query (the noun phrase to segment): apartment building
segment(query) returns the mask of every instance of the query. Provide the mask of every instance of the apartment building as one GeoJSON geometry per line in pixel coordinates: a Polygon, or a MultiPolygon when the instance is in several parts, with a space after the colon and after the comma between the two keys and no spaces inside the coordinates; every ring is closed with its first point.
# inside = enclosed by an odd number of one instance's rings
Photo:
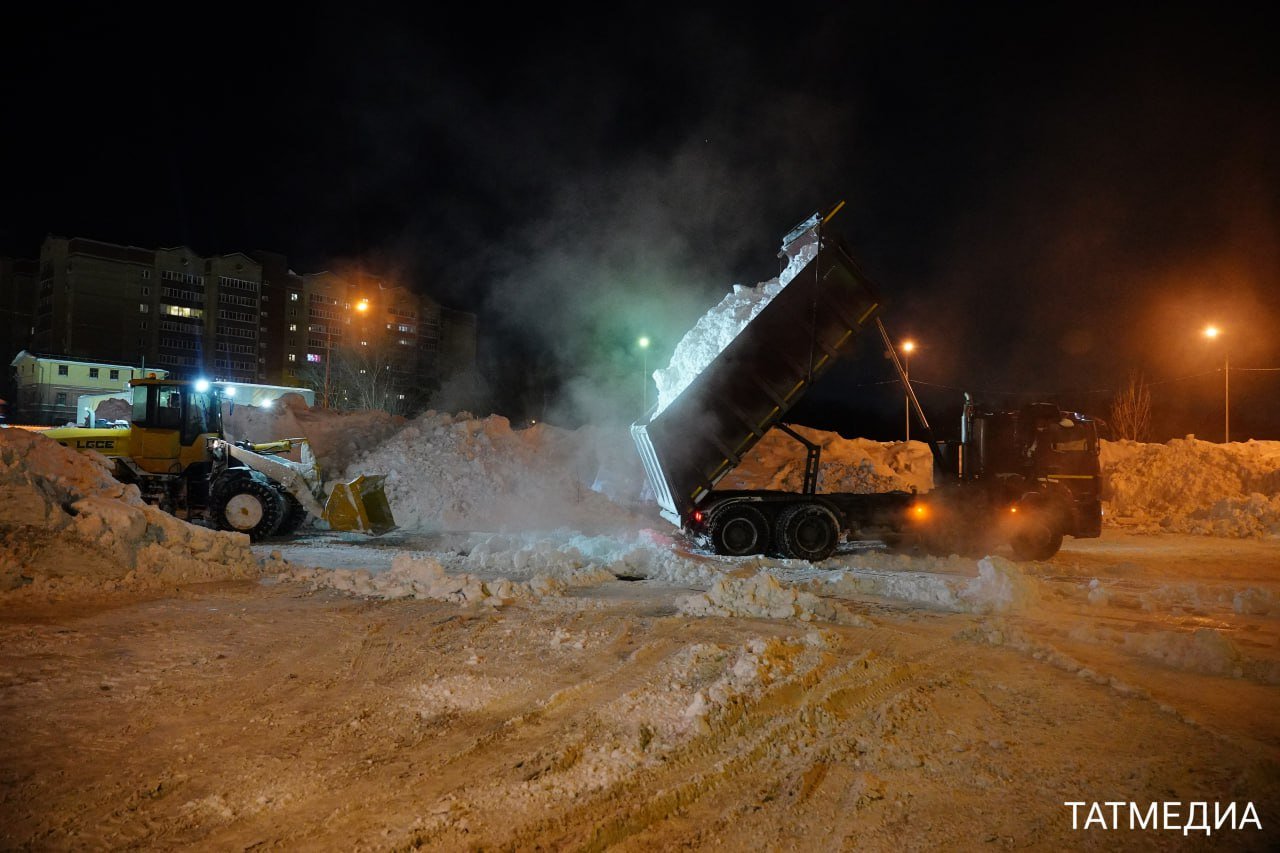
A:
{"type": "Polygon", "coordinates": [[[144,249],[79,238],[49,237],[44,241],[39,259],[32,350],[74,358],[99,359],[158,367],[176,378],[207,377],[242,382],[257,382],[261,374],[259,329],[261,265],[241,252],[205,258],[186,247],[144,249]]]}
{"type": "Polygon", "coordinates": [[[321,399],[339,406],[319,386],[333,381],[332,358],[365,350],[387,364],[362,368],[380,382],[387,379],[389,402],[413,409],[441,375],[475,368],[476,316],[449,309],[399,283],[353,268],[306,274],[294,273],[283,254],[264,251],[202,256],[187,247],[148,249],[87,239],[50,237],[43,242],[39,262],[13,262],[0,266],[1,295],[30,306],[28,313],[15,312],[14,328],[26,324],[31,334],[7,345],[67,358],[129,364],[163,370],[173,377],[311,387],[321,392],[321,399]]]}

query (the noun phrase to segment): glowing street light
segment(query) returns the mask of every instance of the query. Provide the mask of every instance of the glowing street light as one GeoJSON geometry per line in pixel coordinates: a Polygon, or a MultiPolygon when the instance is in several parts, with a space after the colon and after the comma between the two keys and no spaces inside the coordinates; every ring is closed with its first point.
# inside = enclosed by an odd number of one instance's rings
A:
{"type": "Polygon", "coordinates": [[[370,307],[369,299],[363,298],[356,303],[355,308],[357,311],[363,313],[368,311],[370,307]]]}
{"type": "Polygon", "coordinates": [[[642,403],[641,416],[642,418],[647,410],[647,391],[648,387],[647,362],[647,351],[650,344],[650,340],[648,336],[642,336],[637,340],[637,344],[641,350],[642,354],[642,403]]]}
{"type": "MultiPolygon", "coordinates": [[[[1223,356],[1224,360],[1224,443],[1229,443],[1229,352],[1224,342],[1223,356]]],[[[1213,325],[1208,325],[1203,332],[1204,336],[1211,340],[1215,340],[1222,335],[1222,330],[1213,325]]]]}
{"type": "Polygon", "coordinates": [[[916,347],[915,341],[910,340],[905,340],[901,345],[903,356],[903,374],[907,387],[904,391],[905,403],[905,436],[907,441],[910,441],[910,420],[911,408],[909,386],[909,357],[916,347]]]}

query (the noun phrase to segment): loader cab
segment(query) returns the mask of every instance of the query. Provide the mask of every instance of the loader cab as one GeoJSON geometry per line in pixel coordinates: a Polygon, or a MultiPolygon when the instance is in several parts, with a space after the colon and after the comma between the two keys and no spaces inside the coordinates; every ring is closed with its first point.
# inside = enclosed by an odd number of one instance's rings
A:
{"type": "Polygon", "coordinates": [[[167,380],[148,378],[133,380],[130,447],[135,463],[148,472],[162,474],[184,473],[191,465],[206,462],[206,438],[222,436],[221,399],[218,390],[205,381],[167,380]]]}

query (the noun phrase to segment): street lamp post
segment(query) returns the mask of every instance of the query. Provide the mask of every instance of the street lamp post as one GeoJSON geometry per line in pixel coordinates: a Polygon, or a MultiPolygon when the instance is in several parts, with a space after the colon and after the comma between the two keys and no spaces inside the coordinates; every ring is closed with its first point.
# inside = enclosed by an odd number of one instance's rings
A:
{"type": "Polygon", "coordinates": [[[907,340],[902,343],[903,359],[903,375],[907,386],[904,390],[905,432],[906,441],[910,442],[910,434],[911,406],[909,386],[910,381],[909,376],[909,358],[916,345],[912,340],[907,340]]]}
{"type": "MultiPolygon", "coordinates": [[[[1224,365],[1224,444],[1230,442],[1229,435],[1229,351],[1224,341],[1223,349],[1224,365]]],[[[1211,325],[1204,330],[1204,335],[1211,340],[1215,340],[1223,333],[1218,327],[1211,325]]]]}
{"type": "Polygon", "coordinates": [[[646,336],[642,336],[638,339],[637,343],[642,353],[642,402],[641,417],[643,418],[647,410],[647,392],[649,379],[647,373],[647,351],[650,344],[650,339],[646,336]]]}

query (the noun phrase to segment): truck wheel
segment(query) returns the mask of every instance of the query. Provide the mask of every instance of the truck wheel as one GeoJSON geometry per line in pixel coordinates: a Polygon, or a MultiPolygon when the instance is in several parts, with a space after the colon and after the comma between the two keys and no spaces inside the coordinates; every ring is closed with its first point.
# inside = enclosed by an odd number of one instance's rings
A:
{"type": "Polygon", "coordinates": [[[211,512],[219,528],[248,534],[254,542],[273,534],[283,520],[285,513],[285,504],[279,493],[270,485],[249,477],[238,477],[214,485],[211,503],[211,512]]]}
{"type": "Polygon", "coordinates": [[[1060,549],[1063,539],[1063,533],[1055,523],[1042,511],[1029,512],[1021,521],[1010,542],[1015,558],[1019,560],[1046,560],[1055,555],[1060,549]]]}
{"type": "Polygon", "coordinates": [[[819,562],[828,558],[837,546],[840,528],[838,520],[828,508],[819,504],[797,504],[784,509],[778,520],[776,530],[776,550],[784,557],[801,559],[813,562],[819,562]]]}
{"type": "Polygon", "coordinates": [[[710,537],[716,553],[728,556],[743,556],[763,553],[769,540],[769,531],[768,522],[760,511],[749,505],[739,504],[730,506],[713,514],[709,526],[710,537]]]}

